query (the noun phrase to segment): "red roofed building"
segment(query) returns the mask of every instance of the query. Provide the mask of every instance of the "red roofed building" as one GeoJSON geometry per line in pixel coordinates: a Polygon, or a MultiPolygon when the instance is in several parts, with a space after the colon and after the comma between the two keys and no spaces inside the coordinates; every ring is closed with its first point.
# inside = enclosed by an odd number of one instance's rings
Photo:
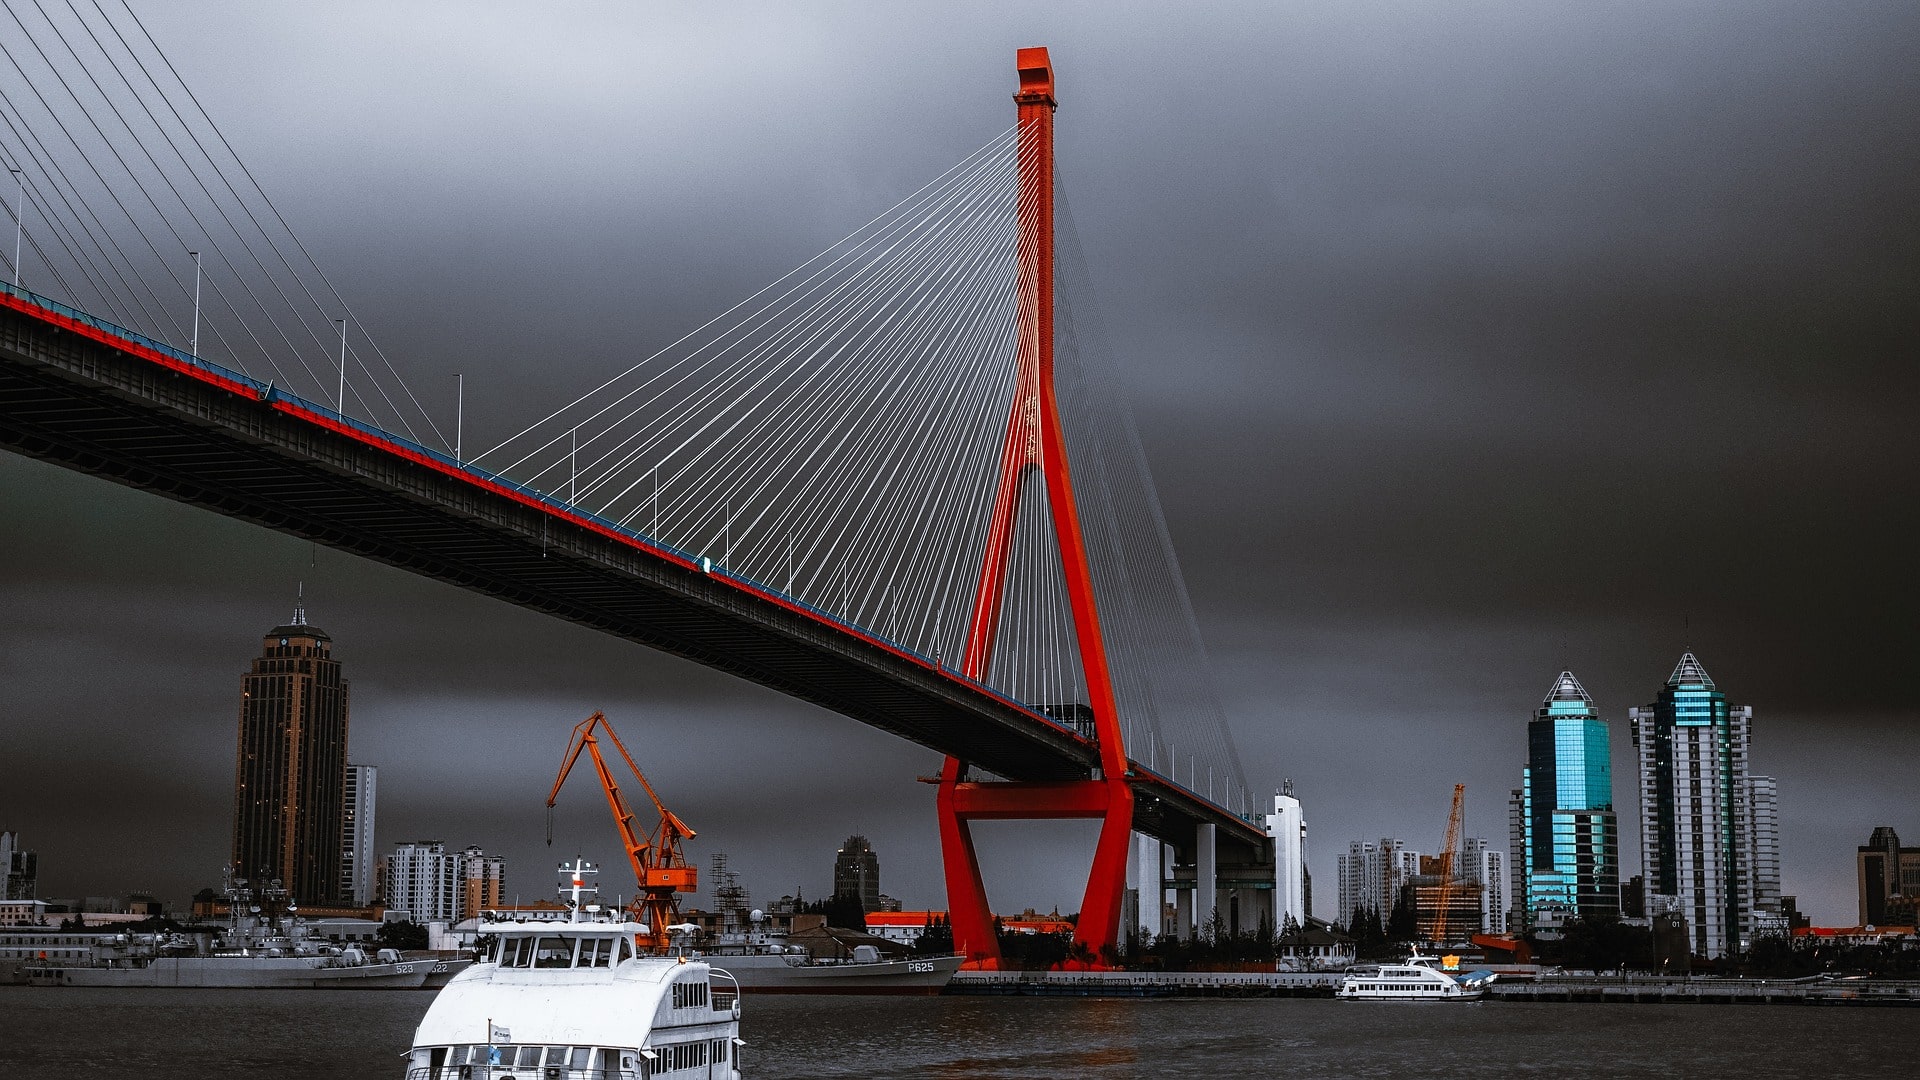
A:
{"type": "MultiPolygon", "coordinates": [[[[947,919],[946,911],[923,911],[873,912],[867,915],[867,932],[888,940],[910,945],[919,938],[933,919],[947,919]]],[[[1037,934],[1071,934],[1075,926],[1056,912],[1043,916],[1028,908],[1017,916],[1001,917],[1001,925],[1007,932],[1037,934]]]]}

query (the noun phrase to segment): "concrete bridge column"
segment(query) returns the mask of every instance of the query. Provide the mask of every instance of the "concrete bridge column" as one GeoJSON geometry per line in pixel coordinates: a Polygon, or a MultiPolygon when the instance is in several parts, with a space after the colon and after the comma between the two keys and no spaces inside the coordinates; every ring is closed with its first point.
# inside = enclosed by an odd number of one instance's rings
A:
{"type": "Polygon", "coordinates": [[[1215,913],[1218,907],[1216,840],[1216,825],[1209,823],[1196,826],[1195,844],[1196,848],[1193,924],[1197,928],[1204,928],[1215,913]]]}

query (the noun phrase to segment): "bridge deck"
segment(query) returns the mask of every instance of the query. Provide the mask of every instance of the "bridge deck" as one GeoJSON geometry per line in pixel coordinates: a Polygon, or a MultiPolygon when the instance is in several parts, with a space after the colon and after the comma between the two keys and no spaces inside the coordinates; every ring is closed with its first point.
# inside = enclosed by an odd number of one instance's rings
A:
{"type": "MultiPolygon", "coordinates": [[[[0,288],[0,446],[315,541],[532,608],[725,670],[1018,781],[1084,778],[1097,763],[1096,747],[1078,732],[910,651],[769,588],[481,470],[37,296],[0,288]]],[[[1194,823],[1215,822],[1224,841],[1260,847],[1259,828],[1177,784],[1137,768],[1138,828],[1174,843],[1189,844],[1194,823]]]]}

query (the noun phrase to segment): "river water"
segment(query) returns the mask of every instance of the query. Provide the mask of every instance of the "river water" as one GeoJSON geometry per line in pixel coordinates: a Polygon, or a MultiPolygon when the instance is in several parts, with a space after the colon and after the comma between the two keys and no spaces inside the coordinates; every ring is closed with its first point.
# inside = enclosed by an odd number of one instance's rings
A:
{"type": "MultiPolygon", "coordinates": [[[[1920,1034],[1920,1010],[1781,1006],[1375,1003],[1302,1000],[747,997],[742,1025],[744,1074],[751,1078],[825,1078],[1442,1077],[1567,1076],[1740,1078],[1910,1076],[1913,1039],[1920,1034]]],[[[400,1080],[403,1052],[432,995],[419,992],[57,989],[0,987],[0,1078],[15,1080],[400,1080]]]]}

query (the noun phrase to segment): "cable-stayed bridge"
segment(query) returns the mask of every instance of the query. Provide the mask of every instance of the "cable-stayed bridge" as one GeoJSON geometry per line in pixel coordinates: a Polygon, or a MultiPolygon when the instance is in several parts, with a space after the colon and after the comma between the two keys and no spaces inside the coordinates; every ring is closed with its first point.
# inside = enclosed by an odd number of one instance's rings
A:
{"type": "Polygon", "coordinates": [[[19,248],[0,298],[0,445],[487,593],[732,672],[948,754],[936,797],[957,944],[987,964],[996,954],[970,824],[981,819],[1088,818],[1102,822],[1076,939],[1093,958],[1116,943],[1133,831],[1171,844],[1174,865],[1135,869],[1145,880],[1180,881],[1189,926],[1215,906],[1215,854],[1256,869],[1272,858],[1207,672],[1196,626],[1136,436],[1099,366],[1104,357],[1075,246],[1057,244],[1053,151],[1053,76],[1044,50],[1021,50],[1015,124],[819,256],[575,396],[528,408],[527,426],[492,447],[467,447],[462,418],[430,415],[379,349],[130,10],[101,3],[48,12],[6,0],[0,40],[0,147],[18,187],[9,209],[19,248]]]}

